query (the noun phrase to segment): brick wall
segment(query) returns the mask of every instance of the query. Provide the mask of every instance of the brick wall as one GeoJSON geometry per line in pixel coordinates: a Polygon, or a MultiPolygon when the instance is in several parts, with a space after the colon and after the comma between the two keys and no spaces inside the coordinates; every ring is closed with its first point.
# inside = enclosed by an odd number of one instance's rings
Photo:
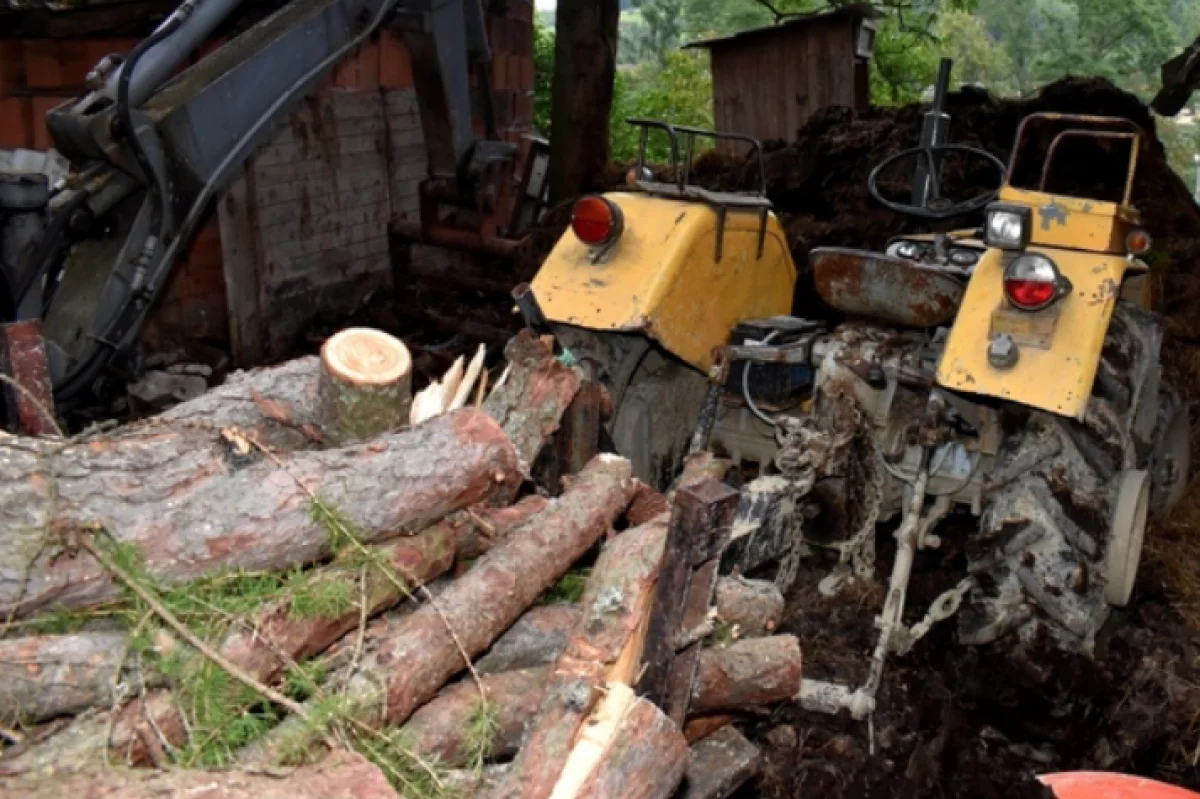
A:
{"type": "MultiPolygon", "coordinates": [[[[248,162],[243,173],[219,201],[216,212],[176,269],[149,321],[143,343],[149,349],[164,348],[172,340],[198,336],[230,348],[238,365],[247,365],[289,355],[317,315],[352,310],[369,291],[391,287],[391,256],[388,249],[388,225],[391,218],[414,218],[417,212],[417,186],[426,173],[425,153],[409,55],[397,35],[382,31],[340,64],[313,96],[306,100],[248,162]]],[[[45,109],[80,93],[87,70],[107,52],[126,52],[134,43],[128,40],[0,41],[0,147],[50,147],[43,120],[45,109]]],[[[488,17],[492,47],[494,104],[502,136],[516,143],[533,128],[533,0],[510,0],[506,17],[488,17]]],[[[457,257],[421,247],[422,256],[452,264],[457,257]]]]}

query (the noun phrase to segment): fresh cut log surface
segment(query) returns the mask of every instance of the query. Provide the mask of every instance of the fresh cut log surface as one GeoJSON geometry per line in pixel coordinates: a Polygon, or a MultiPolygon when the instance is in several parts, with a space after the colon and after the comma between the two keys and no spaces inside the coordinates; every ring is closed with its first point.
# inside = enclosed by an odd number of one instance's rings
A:
{"type": "Polygon", "coordinates": [[[160,423],[129,427],[112,435],[70,444],[16,437],[0,437],[0,524],[7,533],[0,541],[0,612],[21,616],[50,607],[80,607],[116,597],[120,589],[91,557],[68,551],[71,534],[101,528],[117,542],[135,547],[147,573],[161,584],[177,584],[233,568],[282,569],[328,555],[331,531],[313,515],[310,491],[349,522],[357,534],[369,540],[417,531],[455,510],[494,498],[511,498],[520,482],[518,457],[507,435],[485,412],[467,409],[349,449],[290,453],[274,461],[234,433],[190,425],[179,428],[160,423]]]}
{"type": "Polygon", "coordinates": [[[322,347],[320,377],[318,383],[318,415],[324,435],[336,445],[365,440],[398,428],[408,421],[411,403],[412,359],[403,342],[383,332],[369,328],[347,328],[329,338],[322,347]]]}
{"type": "Polygon", "coordinates": [[[9,799],[167,799],[174,797],[192,799],[401,799],[379,769],[355,753],[338,751],[315,765],[279,775],[245,771],[217,772],[173,770],[159,771],[120,769],[101,769],[73,774],[66,770],[54,779],[35,780],[19,778],[0,781],[0,794],[9,799]]]}
{"type": "MultiPolygon", "coordinates": [[[[402,724],[418,707],[433,698],[447,680],[467,667],[462,656],[474,657],[491,645],[501,634],[610,529],[633,495],[633,483],[628,460],[602,454],[593,459],[568,485],[565,493],[483,556],[466,574],[449,584],[433,604],[423,606],[398,624],[395,633],[366,658],[345,691],[346,712],[368,723],[402,724]]],[[[302,721],[282,724],[263,743],[244,752],[245,761],[276,760],[308,745],[314,735],[302,721]]]]}

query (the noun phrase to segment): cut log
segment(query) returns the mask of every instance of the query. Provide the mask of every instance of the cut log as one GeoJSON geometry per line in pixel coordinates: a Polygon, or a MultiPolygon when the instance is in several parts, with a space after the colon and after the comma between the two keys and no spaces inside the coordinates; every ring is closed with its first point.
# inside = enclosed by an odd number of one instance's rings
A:
{"type": "MultiPolygon", "coordinates": [[[[270,603],[227,637],[220,649],[220,654],[266,685],[278,680],[290,662],[303,662],[324,650],[359,624],[363,613],[358,598],[365,596],[367,619],[400,602],[406,595],[378,569],[334,563],[306,574],[305,583],[310,590],[319,590],[322,584],[345,580],[355,601],[337,613],[299,618],[291,612],[292,601],[286,598],[270,603]]],[[[127,704],[110,724],[108,712],[76,721],[69,733],[55,737],[7,762],[0,770],[12,773],[34,769],[53,762],[98,762],[105,746],[105,735],[113,757],[138,766],[154,760],[162,743],[179,747],[186,739],[186,728],[176,697],[162,689],[127,704]]],[[[450,522],[442,522],[413,537],[403,538],[372,548],[377,558],[403,576],[410,587],[421,585],[448,571],[455,561],[454,543],[458,534],[450,522]]],[[[492,516],[495,534],[501,537],[533,514],[528,507],[519,515],[511,509],[497,509],[492,516]]],[[[92,705],[111,702],[111,686],[105,684],[98,689],[92,705]]]]}
{"type": "Polygon", "coordinates": [[[785,605],[784,597],[776,585],[769,581],[745,579],[739,576],[721,577],[716,587],[716,606],[719,619],[722,623],[737,627],[739,637],[757,637],[773,633],[782,621],[785,605]]]}
{"type": "Polygon", "coordinates": [[[712,452],[705,451],[692,454],[685,459],[681,473],[672,486],[669,496],[658,492],[649,486],[641,484],[627,515],[630,525],[638,525],[670,510],[671,498],[679,488],[696,486],[710,479],[723,481],[732,467],[731,460],[717,458],[712,452]]]}
{"type": "Polygon", "coordinates": [[[0,640],[0,718],[8,725],[35,723],[63,715],[76,714],[88,708],[112,702],[114,685],[120,680],[120,671],[128,639],[126,634],[119,632],[97,632],[68,635],[44,636],[0,640]]]}
{"type": "Polygon", "coordinates": [[[566,646],[569,635],[580,619],[582,611],[578,604],[558,604],[532,608],[519,619],[491,648],[487,654],[476,663],[476,670],[481,674],[490,674],[547,665],[555,662],[566,646]]]}
{"type": "Polygon", "coordinates": [[[385,432],[398,429],[408,418],[411,401],[412,358],[404,344],[388,334],[369,328],[348,328],[327,339],[321,350],[321,367],[318,391],[320,427],[332,444],[341,445],[373,438],[385,432]]]}
{"type": "Polygon", "coordinates": [[[702,652],[694,685],[690,711],[697,715],[769,705],[789,700],[799,692],[802,673],[802,661],[798,639],[789,635],[739,641],[726,648],[702,652]]]}
{"type": "Polygon", "coordinates": [[[499,539],[516,529],[534,515],[545,509],[548,501],[540,495],[530,495],[511,507],[476,507],[458,515],[454,522],[456,555],[460,562],[477,558],[490,550],[499,539]]]}
{"type": "Polygon", "coordinates": [[[725,799],[757,774],[761,759],[760,751],[732,726],[726,726],[693,746],[689,756],[683,783],[675,799],[725,799]]]}
{"type": "Polygon", "coordinates": [[[67,446],[35,439],[0,438],[0,525],[7,533],[0,541],[0,613],[24,616],[47,607],[80,607],[117,597],[120,589],[90,556],[62,552],[72,532],[103,527],[114,540],[138,551],[147,574],[161,584],[178,584],[236,567],[252,570],[281,569],[315,560],[330,553],[329,525],[314,517],[310,492],[317,494],[325,507],[348,521],[357,534],[368,540],[416,532],[452,512],[491,499],[509,500],[520,485],[519,462],[510,440],[491,418],[476,409],[464,409],[420,428],[384,436],[361,448],[293,453],[277,460],[264,456],[235,433],[194,427],[132,426],[113,435],[67,446]]]}
{"type": "Polygon", "coordinates": [[[514,763],[513,771],[496,797],[520,797],[524,799],[549,799],[563,773],[578,738],[604,691],[617,691],[616,684],[632,685],[637,678],[652,596],[664,550],[667,533],[667,520],[663,517],[614,537],[602,552],[590,576],[581,605],[585,610],[563,653],[556,662],[529,739],[514,763]]]}
{"type": "MultiPolygon", "coordinates": [[[[795,639],[787,635],[758,642],[745,641],[730,648],[703,650],[698,669],[697,692],[692,705],[699,708],[720,707],[733,711],[746,708],[725,707],[737,696],[749,697],[754,707],[792,700],[796,692],[788,693],[794,683],[777,661],[780,655],[799,663],[799,654],[795,639]],[[767,656],[757,669],[739,667],[747,651],[763,652],[767,656]],[[736,686],[727,682],[731,676],[743,682],[736,686]],[[705,689],[714,692],[712,696],[704,696],[705,689]]],[[[489,747],[496,757],[504,757],[519,750],[545,695],[551,672],[550,668],[534,668],[482,676],[482,683],[500,723],[489,747]]],[[[419,710],[403,728],[419,743],[417,751],[443,757],[450,765],[462,765],[454,758],[467,748],[466,734],[472,715],[478,709],[478,692],[473,682],[464,681],[447,689],[419,710]]],[[[688,740],[699,740],[732,722],[727,715],[698,717],[688,724],[688,740]]]]}
{"type": "MultiPolygon", "coordinates": [[[[396,635],[381,643],[378,650],[364,659],[359,672],[345,690],[344,711],[369,723],[403,724],[415,709],[431,699],[450,677],[466,668],[462,653],[472,658],[490,646],[500,635],[609,530],[632,496],[633,485],[628,461],[612,456],[597,456],[573,481],[564,494],[481,558],[466,575],[450,584],[433,606],[423,606],[399,623],[396,635]]],[[[277,760],[310,743],[315,732],[301,722],[280,725],[261,746],[252,748],[244,756],[277,760]]]]}
{"type": "Polygon", "coordinates": [[[357,754],[340,750],[316,765],[281,774],[242,771],[216,772],[174,770],[158,772],[123,769],[102,769],[72,774],[61,771],[40,779],[28,778],[0,780],[0,794],[11,799],[60,799],[65,796],[83,799],[163,799],[167,797],[193,797],[197,799],[400,799],[380,770],[357,754]]]}
{"type": "Polygon", "coordinates": [[[632,690],[622,686],[606,696],[605,704],[620,704],[622,695],[627,690],[630,701],[618,712],[612,714],[611,731],[607,727],[608,715],[602,716],[599,723],[589,728],[580,747],[583,751],[578,761],[570,763],[553,795],[553,799],[666,799],[672,796],[680,783],[688,760],[687,742],[677,726],[654,704],[643,698],[632,699],[632,690]],[[595,752],[588,751],[589,742],[594,742],[595,752]],[[586,776],[579,775],[586,769],[586,776]]]}
{"type": "Polygon", "coordinates": [[[236,372],[230,375],[223,384],[194,399],[180,404],[155,418],[162,423],[179,426],[190,423],[217,428],[235,428],[280,452],[312,448],[324,440],[318,426],[317,401],[320,360],[315,355],[285,362],[276,366],[236,372]]]}
{"type": "Polygon", "coordinates": [[[558,429],[564,414],[570,406],[582,383],[582,374],[579,369],[565,366],[554,357],[552,348],[524,330],[509,342],[504,353],[511,367],[506,379],[502,378],[483,406],[502,426],[512,439],[522,457],[527,473],[536,459],[546,441],[558,429]]]}
{"type": "MultiPolygon", "coordinates": [[[[481,709],[479,690],[473,681],[465,680],[446,688],[435,699],[416,711],[401,729],[403,738],[410,750],[421,757],[436,758],[443,763],[455,766],[466,766],[471,745],[467,731],[473,718],[481,709]]],[[[487,676],[482,680],[490,717],[494,722],[494,735],[485,745],[490,759],[508,759],[517,753],[524,738],[528,724],[536,715],[539,704],[545,692],[547,668],[539,667],[505,672],[487,676]]]]}

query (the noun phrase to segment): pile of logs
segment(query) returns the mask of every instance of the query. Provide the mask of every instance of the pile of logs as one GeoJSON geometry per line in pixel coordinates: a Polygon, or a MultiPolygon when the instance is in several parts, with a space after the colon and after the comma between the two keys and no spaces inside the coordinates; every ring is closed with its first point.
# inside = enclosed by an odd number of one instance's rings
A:
{"type": "Polygon", "coordinates": [[[665,798],[722,799],[755,775],[759,752],[733,725],[741,713],[792,699],[800,691],[800,650],[795,637],[775,634],[784,603],[771,585],[717,574],[738,494],[716,480],[702,457],[688,465],[669,498],[638,484],[624,458],[598,453],[599,389],[554,355],[551,343],[522,333],[506,347],[507,364],[489,389],[482,354],[412,399],[411,361],[401,343],[373,331],[350,330],[332,338],[320,356],[234,376],[224,385],[144,422],[67,438],[0,435],[0,610],[5,621],[0,646],[0,795],[16,797],[318,797],[474,796],[502,799],[665,798]],[[154,650],[183,660],[185,675],[212,665],[278,712],[281,722],[228,754],[231,768],[217,772],[180,769],[177,755],[197,737],[178,681],[139,666],[129,655],[149,629],[154,650]],[[344,587],[351,601],[297,614],[288,595],[265,601],[206,640],[162,602],[163,595],[217,575],[285,571],[303,588],[344,587]],[[80,631],[50,635],[27,632],[48,615],[133,606],[143,615],[135,629],[110,623],[99,611],[80,631]],[[545,448],[563,455],[558,429],[571,433],[567,460],[583,465],[555,486],[532,486],[531,467],[545,448]],[[312,660],[326,663],[317,693],[298,698],[283,689],[291,673],[312,660]],[[544,605],[545,593],[582,564],[588,566],[581,598],[544,605]],[[413,768],[398,770],[380,751],[390,746],[413,768]],[[412,769],[426,775],[428,793],[404,777],[412,769]]]}

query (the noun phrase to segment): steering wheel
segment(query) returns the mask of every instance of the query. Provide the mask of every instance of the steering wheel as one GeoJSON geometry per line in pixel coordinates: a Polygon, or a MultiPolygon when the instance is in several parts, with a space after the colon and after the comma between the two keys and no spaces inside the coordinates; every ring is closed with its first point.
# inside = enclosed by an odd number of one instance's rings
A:
{"type": "Polygon", "coordinates": [[[955,152],[960,152],[972,157],[984,160],[995,169],[999,178],[998,185],[1004,182],[1007,170],[1006,165],[998,158],[986,150],[971,146],[956,144],[944,144],[927,147],[917,147],[904,150],[888,158],[874,168],[870,174],[868,181],[869,192],[873,198],[885,207],[895,212],[930,219],[941,220],[968,214],[980,210],[995,200],[999,192],[998,188],[962,202],[953,203],[940,196],[940,174],[937,168],[943,154],[955,152]],[[879,190],[878,181],[880,175],[895,164],[915,155],[926,168],[929,182],[929,191],[925,205],[904,204],[886,199],[879,190]]]}

